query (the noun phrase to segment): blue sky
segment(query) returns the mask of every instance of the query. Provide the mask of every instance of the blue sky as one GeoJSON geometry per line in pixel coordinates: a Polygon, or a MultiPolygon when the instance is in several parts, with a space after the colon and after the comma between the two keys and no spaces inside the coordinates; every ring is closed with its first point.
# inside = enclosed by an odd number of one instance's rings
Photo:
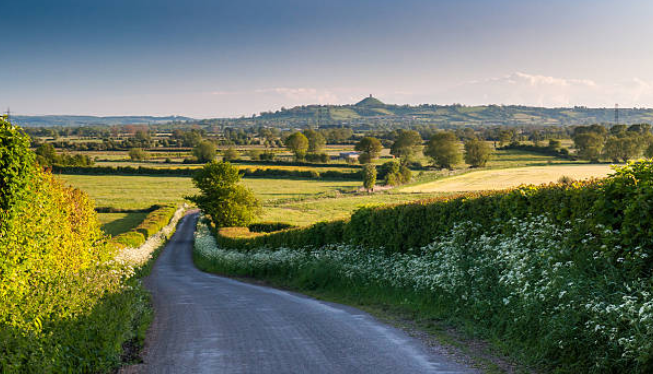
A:
{"type": "Polygon", "coordinates": [[[171,114],[204,117],[240,116],[304,104],[350,104],[371,93],[389,103],[519,104],[549,106],[653,106],[653,2],[645,0],[604,1],[432,0],[340,0],[318,1],[303,0],[175,1],[166,0],[58,1],[0,0],[3,27],[0,33],[0,106],[18,114],[167,115],[171,114]]]}

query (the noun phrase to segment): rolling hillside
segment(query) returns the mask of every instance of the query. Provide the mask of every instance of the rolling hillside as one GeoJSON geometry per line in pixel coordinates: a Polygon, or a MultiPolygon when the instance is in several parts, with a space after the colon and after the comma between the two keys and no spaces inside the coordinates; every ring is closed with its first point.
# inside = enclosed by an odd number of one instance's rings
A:
{"type": "MultiPolygon", "coordinates": [[[[274,112],[263,112],[258,118],[265,120],[280,120],[293,121],[300,120],[323,123],[367,123],[379,120],[421,122],[455,126],[460,125],[511,125],[515,126],[528,125],[577,125],[597,123],[612,123],[614,119],[614,108],[589,108],[585,107],[551,108],[509,105],[489,105],[477,106],[424,104],[415,106],[387,104],[371,96],[353,105],[315,105],[299,106],[274,112]]],[[[619,111],[620,123],[653,123],[653,108],[621,108],[619,111]]]]}

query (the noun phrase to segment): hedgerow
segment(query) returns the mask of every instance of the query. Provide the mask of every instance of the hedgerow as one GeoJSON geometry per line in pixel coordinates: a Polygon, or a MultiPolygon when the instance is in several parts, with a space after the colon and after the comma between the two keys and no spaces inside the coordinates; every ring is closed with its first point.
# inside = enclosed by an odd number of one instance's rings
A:
{"type": "Polygon", "coordinates": [[[61,185],[51,174],[42,171],[34,162],[34,156],[27,147],[27,136],[6,121],[0,119],[0,143],[3,147],[2,158],[2,200],[4,204],[0,210],[0,373],[107,372],[120,364],[123,343],[135,338],[143,317],[148,313],[148,295],[133,276],[131,267],[120,266],[113,261],[117,250],[108,243],[99,226],[92,202],[84,192],[61,185]]]}
{"type": "MultiPolygon", "coordinates": [[[[165,168],[121,166],[91,166],[87,167],[83,166],[69,166],[53,165],[51,170],[55,173],[87,175],[142,175],[167,176],[192,177],[200,169],[196,168],[165,168]]],[[[361,180],[361,175],[359,171],[353,172],[345,172],[333,170],[322,171],[316,170],[300,170],[269,168],[242,168],[239,171],[243,177],[284,178],[332,179],[353,180],[361,180]]]]}
{"type": "Polygon", "coordinates": [[[351,220],[322,223],[309,227],[247,237],[220,232],[215,239],[199,239],[207,234],[204,227],[198,235],[195,258],[198,265],[208,271],[265,278],[301,289],[318,289],[375,302],[393,303],[429,317],[450,319],[496,341],[525,360],[560,372],[633,373],[653,373],[653,165],[653,160],[630,163],[617,169],[609,178],[565,185],[523,186],[512,190],[456,196],[388,207],[365,207],[354,213],[351,220]]]}

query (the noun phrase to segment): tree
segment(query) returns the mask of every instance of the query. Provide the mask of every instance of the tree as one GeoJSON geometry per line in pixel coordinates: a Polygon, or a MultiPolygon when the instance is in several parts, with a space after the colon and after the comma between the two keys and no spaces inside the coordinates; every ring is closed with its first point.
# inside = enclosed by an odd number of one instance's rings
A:
{"type": "Polygon", "coordinates": [[[376,165],[368,163],[364,165],[362,170],[363,176],[363,183],[364,187],[368,192],[374,188],[376,182],[377,174],[376,165]]]}
{"type": "Polygon", "coordinates": [[[393,186],[409,182],[411,178],[412,174],[410,170],[407,166],[400,164],[397,160],[393,160],[385,163],[380,167],[379,177],[384,179],[384,184],[387,185],[393,186]]]}
{"type": "Polygon", "coordinates": [[[552,150],[556,151],[561,149],[561,144],[560,140],[550,139],[549,141],[548,148],[552,150]]]}
{"type": "Polygon", "coordinates": [[[296,161],[302,161],[305,156],[309,146],[309,142],[306,136],[300,132],[296,132],[288,136],[285,140],[285,146],[294,154],[296,161]]]}
{"type": "Polygon", "coordinates": [[[609,136],[606,141],[604,147],[604,153],[605,157],[610,159],[614,162],[619,162],[619,160],[626,162],[631,159],[637,158],[641,154],[645,144],[640,138],[642,137],[635,132],[625,132],[620,132],[621,136],[609,136]]]}
{"type": "Polygon", "coordinates": [[[234,148],[233,147],[229,147],[228,149],[224,151],[223,157],[223,161],[229,161],[238,160],[240,156],[239,152],[234,148]]]}
{"type": "Polygon", "coordinates": [[[193,150],[193,155],[197,158],[198,162],[203,163],[209,162],[215,159],[216,151],[216,147],[214,143],[208,140],[204,140],[199,143],[193,150]]]}
{"type": "Polygon", "coordinates": [[[133,148],[128,152],[129,156],[132,161],[144,161],[148,159],[149,159],[149,154],[142,149],[140,148],[133,148]]]}
{"type": "Polygon", "coordinates": [[[414,155],[421,150],[423,141],[419,133],[413,130],[400,130],[395,141],[392,146],[390,153],[401,160],[402,163],[406,163],[410,161],[414,155]]]}
{"type": "Polygon", "coordinates": [[[598,162],[604,145],[604,139],[602,135],[596,132],[586,131],[573,136],[574,145],[578,151],[578,156],[583,159],[589,160],[592,162],[598,162]]]}
{"type": "Polygon", "coordinates": [[[50,166],[54,164],[59,163],[60,158],[55,149],[53,145],[49,143],[44,143],[39,146],[36,150],[37,159],[38,163],[42,166],[50,166]]]}
{"type": "Polygon", "coordinates": [[[473,167],[478,167],[485,166],[490,157],[492,152],[490,146],[484,141],[480,141],[476,139],[472,139],[465,142],[464,146],[465,152],[465,157],[464,155],[465,162],[473,167]]]}
{"type": "Polygon", "coordinates": [[[434,164],[438,167],[443,168],[453,169],[453,166],[461,162],[461,154],[457,142],[457,138],[453,132],[446,131],[442,131],[433,135],[427,143],[424,154],[432,159],[434,164]]]}
{"type": "Polygon", "coordinates": [[[499,146],[502,147],[508,144],[513,140],[514,136],[514,131],[512,130],[501,130],[499,134],[499,146]]]}
{"type": "Polygon", "coordinates": [[[312,129],[306,129],[303,133],[306,137],[308,141],[308,146],[307,153],[319,153],[323,150],[327,143],[325,137],[321,133],[316,131],[312,129]]]}
{"type": "Polygon", "coordinates": [[[238,184],[241,178],[237,168],[227,162],[218,162],[214,160],[208,163],[193,176],[193,183],[200,191],[199,195],[185,197],[190,201],[194,203],[205,213],[210,216],[213,223],[218,227],[246,226],[256,217],[260,214],[261,205],[250,189],[238,184]]]}
{"type": "Polygon", "coordinates": [[[383,148],[382,144],[377,138],[371,137],[363,137],[355,146],[355,150],[361,153],[358,159],[361,164],[366,164],[371,162],[378,157],[383,148]]]}

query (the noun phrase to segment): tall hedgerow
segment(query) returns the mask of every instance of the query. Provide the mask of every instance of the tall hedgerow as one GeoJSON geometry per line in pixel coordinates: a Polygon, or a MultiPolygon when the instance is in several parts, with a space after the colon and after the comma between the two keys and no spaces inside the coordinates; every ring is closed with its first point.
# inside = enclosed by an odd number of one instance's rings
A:
{"type": "Polygon", "coordinates": [[[0,373],[23,372],[106,372],[120,363],[121,344],[132,337],[135,321],[143,310],[145,294],[129,278],[131,272],[110,263],[115,253],[100,230],[93,204],[85,193],[65,186],[55,180],[51,174],[43,171],[34,163],[34,156],[29,150],[28,136],[2,118],[0,122],[0,137],[2,165],[0,176],[2,183],[0,234],[0,373]]]}

